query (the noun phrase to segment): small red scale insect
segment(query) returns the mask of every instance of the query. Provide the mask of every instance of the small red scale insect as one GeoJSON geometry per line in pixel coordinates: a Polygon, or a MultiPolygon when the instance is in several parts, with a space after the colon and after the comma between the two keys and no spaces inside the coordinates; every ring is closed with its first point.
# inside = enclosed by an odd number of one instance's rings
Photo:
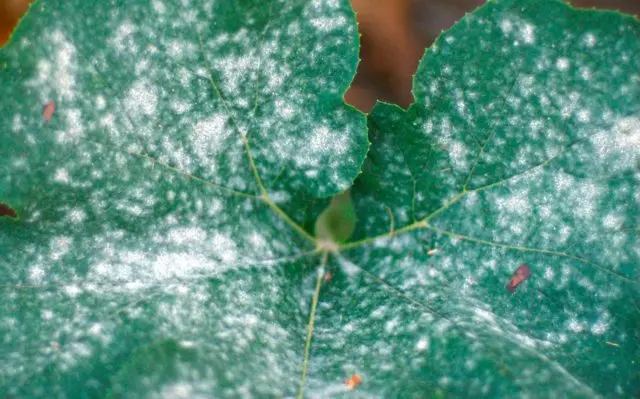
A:
{"type": "Polygon", "coordinates": [[[531,273],[529,267],[523,263],[516,270],[513,274],[509,282],[506,287],[508,291],[512,293],[516,290],[517,286],[530,277],[531,273]]]}
{"type": "Polygon", "coordinates": [[[53,100],[50,100],[44,105],[43,110],[43,117],[45,121],[45,122],[49,122],[52,118],[55,111],[55,104],[53,100]]]}

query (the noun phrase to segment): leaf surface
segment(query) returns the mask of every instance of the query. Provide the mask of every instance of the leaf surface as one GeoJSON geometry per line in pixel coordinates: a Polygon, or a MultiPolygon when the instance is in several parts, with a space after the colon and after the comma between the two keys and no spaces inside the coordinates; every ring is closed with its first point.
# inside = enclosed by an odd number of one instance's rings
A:
{"type": "Polygon", "coordinates": [[[371,150],[363,175],[352,190],[359,221],[359,238],[342,252],[342,266],[354,272],[334,289],[343,293],[342,300],[317,316],[330,326],[344,319],[342,332],[326,331],[317,341],[327,359],[317,375],[341,374],[329,352],[341,343],[350,348],[343,361],[362,374],[367,387],[385,397],[400,391],[418,397],[424,392],[447,397],[634,397],[640,385],[640,311],[639,302],[640,259],[638,227],[640,216],[640,27],[637,20],[611,12],[577,11],[557,1],[495,1],[466,16],[427,51],[413,82],[414,104],[406,111],[388,104],[378,104],[369,119],[371,150]],[[526,264],[531,274],[510,294],[506,286],[521,264],[526,264]]]}
{"type": "Polygon", "coordinates": [[[640,147],[640,27],[636,20],[613,13],[576,11],[557,1],[505,0],[492,2],[464,18],[427,51],[414,81],[415,103],[407,110],[380,103],[369,118],[371,152],[362,165],[368,147],[363,116],[341,101],[356,66],[357,35],[353,15],[345,0],[281,2],[205,2],[188,6],[166,2],[93,4],[79,6],[56,1],[36,3],[0,56],[0,84],[7,94],[1,102],[0,197],[4,216],[0,217],[0,354],[0,392],[19,397],[334,397],[514,397],[634,397],[640,384],[638,207],[640,147]],[[357,221],[353,242],[331,245],[308,234],[327,197],[348,189],[362,167],[363,173],[351,191],[357,221]],[[523,262],[532,273],[511,295],[505,286],[523,262]],[[362,382],[351,392],[344,380],[357,375],[362,382]]]}
{"type": "Polygon", "coordinates": [[[354,15],[347,1],[316,1],[156,2],[120,2],[76,3],[45,0],[34,5],[0,55],[1,114],[0,189],[4,217],[0,217],[0,364],[0,397],[123,397],[276,396],[291,395],[298,390],[310,301],[308,267],[320,264],[312,237],[277,207],[284,200],[306,209],[306,199],[330,196],[348,188],[357,176],[368,147],[364,115],[343,103],[342,97],[356,70],[358,41],[354,15]]]}

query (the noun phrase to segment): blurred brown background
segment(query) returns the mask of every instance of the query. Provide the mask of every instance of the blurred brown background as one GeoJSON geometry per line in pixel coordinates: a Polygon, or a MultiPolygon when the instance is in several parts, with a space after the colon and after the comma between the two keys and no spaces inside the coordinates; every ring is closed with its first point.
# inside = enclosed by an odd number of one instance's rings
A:
{"type": "MultiPolygon", "coordinates": [[[[406,107],[412,100],[411,93],[412,77],[425,48],[432,43],[442,30],[447,29],[466,14],[483,4],[485,0],[351,0],[354,8],[358,14],[358,19],[362,36],[361,57],[358,73],[350,90],[345,97],[347,101],[362,110],[368,112],[378,99],[390,101],[406,107]]],[[[618,10],[640,16],[640,0],[573,0],[569,3],[579,7],[591,7],[618,10]]]]}
{"type": "MultiPolygon", "coordinates": [[[[363,111],[368,112],[378,99],[394,102],[406,107],[411,101],[412,76],[424,51],[442,30],[446,29],[465,14],[482,4],[484,0],[350,0],[357,13],[362,36],[361,61],[358,72],[351,88],[346,96],[346,100],[363,111]]],[[[29,6],[29,0],[0,0],[0,46],[7,40],[13,27],[29,6]]],[[[615,9],[640,16],[640,0],[571,0],[575,6],[615,9]]]]}

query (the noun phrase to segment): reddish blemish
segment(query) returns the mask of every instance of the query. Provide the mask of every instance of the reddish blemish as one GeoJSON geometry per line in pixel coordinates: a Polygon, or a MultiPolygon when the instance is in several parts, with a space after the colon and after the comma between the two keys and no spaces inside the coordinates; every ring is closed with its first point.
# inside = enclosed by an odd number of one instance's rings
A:
{"type": "Polygon", "coordinates": [[[49,122],[53,116],[53,115],[55,111],[55,104],[53,100],[50,100],[44,105],[43,110],[43,117],[46,122],[49,122]]]}
{"type": "Polygon", "coordinates": [[[18,216],[16,212],[12,208],[5,204],[1,203],[0,204],[0,217],[7,216],[13,218],[17,218],[18,216]]]}
{"type": "Polygon", "coordinates": [[[345,383],[350,390],[352,390],[362,383],[362,378],[357,374],[353,374],[350,378],[345,381],[345,383]]]}
{"type": "Polygon", "coordinates": [[[507,286],[508,291],[513,293],[519,284],[520,284],[528,278],[529,278],[531,274],[530,270],[526,264],[521,264],[516,270],[512,276],[507,286]]]}
{"type": "Polygon", "coordinates": [[[332,277],[333,277],[331,273],[328,272],[324,274],[324,281],[327,282],[331,281],[332,277]]]}

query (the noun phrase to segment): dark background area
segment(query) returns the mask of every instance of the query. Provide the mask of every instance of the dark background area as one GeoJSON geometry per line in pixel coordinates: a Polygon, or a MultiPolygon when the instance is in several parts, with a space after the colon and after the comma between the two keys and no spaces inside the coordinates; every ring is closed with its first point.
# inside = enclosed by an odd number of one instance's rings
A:
{"type": "MultiPolygon", "coordinates": [[[[394,102],[405,107],[411,102],[411,93],[412,77],[425,48],[432,43],[442,30],[447,29],[466,14],[485,2],[482,0],[350,0],[357,13],[362,38],[361,59],[357,74],[352,86],[346,96],[346,101],[367,113],[378,99],[394,102]]],[[[28,8],[29,0],[0,0],[0,45],[5,43],[18,20],[28,8]]],[[[573,0],[572,4],[579,7],[590,7],[619,10],[631,14],[640,15],[640,0],[573,0]]]]}

